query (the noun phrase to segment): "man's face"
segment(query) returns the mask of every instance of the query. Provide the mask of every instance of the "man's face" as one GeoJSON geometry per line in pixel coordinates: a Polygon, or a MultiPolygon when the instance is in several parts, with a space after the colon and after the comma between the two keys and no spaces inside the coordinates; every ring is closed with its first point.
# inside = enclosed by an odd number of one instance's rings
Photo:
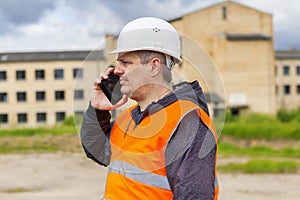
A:
{"type": "Polygon", "coordinates": [[[151,66],[146,64],[141,64],[140,57],[134,52],[129,52],[127,53],[123,53],[118,55],[117,62],[114,73],[120,76],[121,92],[126,95],[130,98],[136,100],[143,98],[143,95],[145,91],[145,87],[144,87],[149,79],[149,75],[151,72],[151,66]]]}

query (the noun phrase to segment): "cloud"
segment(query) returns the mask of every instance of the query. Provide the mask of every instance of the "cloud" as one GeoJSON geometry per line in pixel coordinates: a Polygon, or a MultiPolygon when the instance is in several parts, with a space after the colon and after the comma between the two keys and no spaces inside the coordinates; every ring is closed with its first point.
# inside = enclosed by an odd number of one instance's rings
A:
{"type": "MultiPolygon", "coordinates": [[[[221,1],[223,0],[174,0],[170,1],[166,0],[131,0],[127,1],[121,0],[54,0],[25,0],[0,0],[0,51],[46,50],[67,49],[92,49],[98,46],[103,40],[103,36],[107,33],[118,34],[121,28],[128,22],[133,19],[143,16],[150,16],[159,17],[168,20],[176,18],[188,13],[221,1]]],[[[294,0],[287,1],[277,0],[235,0],[243,4],[272,14],[274,23],[275,45],[276,49],[286,49],[292,46],[300,49],[300,41],[298,31],[300,28],[300,23],[296,20],[300,18],[298,10],[300,6],[300,1],[294,0]]]]}
{"type": "Polygon", "coordinates": [[[17,0],[1,0],[0,3],[0,17],[1,21],[0,26],[0,34],[3,34],[7,32],[12,30],[12,28],[18,25],[36,22],[45,12],[50,10],[54,8],[54,4],[53,1],[49,0],[40,0],[42,1],[30,0],[23,1],[17,0]]]}

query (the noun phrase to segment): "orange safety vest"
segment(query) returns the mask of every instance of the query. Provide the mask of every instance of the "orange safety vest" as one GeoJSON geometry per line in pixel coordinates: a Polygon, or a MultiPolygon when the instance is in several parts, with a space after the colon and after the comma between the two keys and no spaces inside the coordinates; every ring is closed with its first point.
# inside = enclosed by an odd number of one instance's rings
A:
{"type": "MultiPolygon", "coordinates": [[[[105,194],[104,198],[113,200],[120,199],[128,199],[132,200],[137,199],[172,199],[173,195],[168,182],[166,172],[166,164],[165,151],[169,140],[183,117],[192,110],[197,110],[203,121],[210,129],[212,126],[209,116],[198,106],[190,101],[184,100],[179,100],[156,112],[145,117],[138,126],[132,121],[131,112],[135,106],[123,112],[115,122],[110,135],[111,151],[112,155],[107,177],[105,194]]],[[[214,134],[216,133],[213,128],[214,134]]]]}

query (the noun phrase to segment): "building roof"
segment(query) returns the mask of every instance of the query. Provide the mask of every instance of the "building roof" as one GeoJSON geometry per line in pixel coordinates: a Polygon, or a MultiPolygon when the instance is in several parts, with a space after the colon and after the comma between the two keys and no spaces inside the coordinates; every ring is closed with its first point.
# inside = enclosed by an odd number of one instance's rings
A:
{"type": "Polygon", "coordinates": [[[58,51],[36,52],[18,52],[0,53],[0,63],[9,62],[24,62],[45,61],[49,61],[68,60],[86,60],[84,59],[93,60],[103,60],[105,59],[104,55],[103,50],[88,51],[89,50],[84,50],[80,51],[58,51]]]}
{"type": "Polygon", "coordinates": [[[300,51],[296,50],[277,50],[276,52],[275,50],[275,55],[276,59],[300,59],[300,51]]]}

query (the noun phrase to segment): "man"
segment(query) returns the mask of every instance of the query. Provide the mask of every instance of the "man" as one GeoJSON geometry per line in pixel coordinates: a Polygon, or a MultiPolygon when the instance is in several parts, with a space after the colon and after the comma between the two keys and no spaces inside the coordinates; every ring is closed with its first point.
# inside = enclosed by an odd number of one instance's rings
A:
{"type": "Polygon", "coordinates": [[[94,84],[91,104],[85,113],[81,129],[81,138],[83,147],[88,157],[101,165],[109,167],[106,183],[104,199],[159,199],[210,200],[218,198],[218,188],[216,172],[217,137],[209,116],[203,93],[197,81],[190,83],[186,82],[172,86],[171,70],[175,64],[181,62],[179,37],[175,29],[168,22],[156,18],[146,17],[134,20],[126,25],[120,33],[116,50],[112,52],[118,55],[116,68],[110,68],[97,79],[94,84]],[[114,105],[106,98],[99,86],[103,79],[108,79],[108,74],[112,72],[120,77],[121,90],[124,98],[114,105]],[[112,122],[109,111],[119,107],[127,102],[127,97],[138,103],[123,112],[112,122]]]}

